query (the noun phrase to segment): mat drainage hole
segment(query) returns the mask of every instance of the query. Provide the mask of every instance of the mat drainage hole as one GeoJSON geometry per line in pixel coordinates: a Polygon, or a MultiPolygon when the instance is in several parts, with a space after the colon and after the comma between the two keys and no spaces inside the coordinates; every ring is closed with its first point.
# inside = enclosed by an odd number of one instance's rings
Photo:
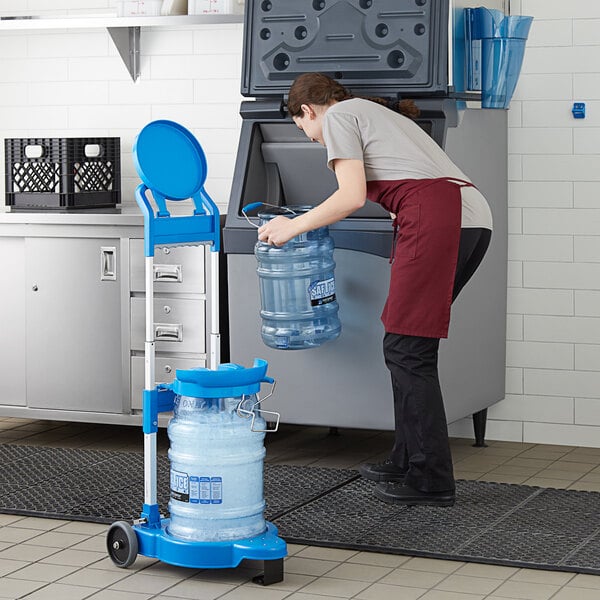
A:
{"type": "Polygon", "coordinates": [[[419,24],[415,25],[414,29],[414,33],[419,36],[423,35],[425,33],[426,29],[425,25],[421,23],[422,24],[419,24]]]}
{"type": "Polygon", "coordinates": [[[319,11],[324,9],[326,5],[325,0],[313,0],[313,1],[312,5],[314,10],[319,11]]]}
{"type": "Polygon", "coordinates": [[[260,35],[261,39],[266,40],[267,40],[271,37],[271,33],[269,29],[268,29],[265,28],[260,31],[260,35]]]}
{"type": "Polygon", "coordinates": [[[261,9],[265,12],[267,12],[271,10],[272,8],[272,4],[270,0],[264,0],[261,5],[261,9]]]}
{"type": "Polygon", "coordinates": [[[373,3],[372,0],[360,0],[359,4],[361,8],[366,9],[372,8],[371,7],[373,3]]]}

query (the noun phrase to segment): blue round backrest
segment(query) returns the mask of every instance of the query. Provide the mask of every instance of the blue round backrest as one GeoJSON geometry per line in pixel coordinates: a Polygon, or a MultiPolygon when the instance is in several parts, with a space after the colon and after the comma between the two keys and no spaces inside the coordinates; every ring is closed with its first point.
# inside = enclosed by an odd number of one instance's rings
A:
{"type": "Polygon", "coordinates": [[[146,125],[140,132],[134,142],[133,149],[133,161],[139,176],[145,185],[170,200],[185,200],[197,193],[204,185],[207,174],[207,163],[203,150],[194,136],[184,127],[177,123],[167,120],[157,120],[146,125]]]}

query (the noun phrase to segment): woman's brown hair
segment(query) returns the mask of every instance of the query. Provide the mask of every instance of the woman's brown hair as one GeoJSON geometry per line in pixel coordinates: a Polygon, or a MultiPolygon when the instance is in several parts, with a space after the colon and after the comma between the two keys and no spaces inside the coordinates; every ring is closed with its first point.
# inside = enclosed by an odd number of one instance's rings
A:
{"type": "MultiPolygon", "coordinates": [[[[312,72],[303,74],[297,77],[291,86],[287,103],[287,109],[291,117],[297,117],[302,115],[301,104],[312,104],[322,106],[356,97],[349,90],[333,79],[321,73],[312,72]]],[[[419,117],[420,111],[413,100],[389,101],[383,98],[373,97],[365,97],[365,99],[375,102],[413,119],[419,117]]]]}

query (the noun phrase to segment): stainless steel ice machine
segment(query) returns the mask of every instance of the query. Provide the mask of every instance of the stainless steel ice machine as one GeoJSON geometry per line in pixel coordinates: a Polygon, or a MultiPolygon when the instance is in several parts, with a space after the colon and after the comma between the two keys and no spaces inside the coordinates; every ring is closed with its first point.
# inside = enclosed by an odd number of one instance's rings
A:
{"type": "Polygon", "coordinates": [[[418,122],[471,178],[490,202],[494,220],[492,244],[483,264],[454,305],[449,339],[440,345],[440,373],[449,423],[475,413],[481,426],[486,408],[504,397],[505,363],[507,233],[507,152],[505,111],[486,111],[476,108],[478,98],[453,88],[448,68],[450,2],[439,0],[382,0],[373,3],[362,0],[331,0],[324,2],[281,0],[277,3],[247,2],[242,93],[257,100],[243,102],[240,111],[243,121],[223,241],[228,265],[228,300],[231,361],[244,363],[257,356],[266,359],[278,379],[277,408],[286,423],[393,430],[393,405],[390,378],[382,357],[383,328],[379,319],[388,290],[392,236],[391,220],[384,210],[372,203],[329,229],[335,242],[336,286],[342,330],[341,337],[318,348],[298,351],[273,350],[263,344],[260,334],[260,301],[255,257],[256,229],[247,222],[240,210],[249,203],[263,202],[279,205],[318,204],[336,188],[335,176],[326,168],[326,151],[299,132],[285,111],[285,94],[299,70],[319,70],[336,77],[356,94],[414,98],[422,111],[418,122]],[[414,58],[407,69],[390,60],[398,51],[414,58]],[[388,29],[385,49],[375,33],[383,22],[388,29]],[[307,30],[293,40],[298,26],[307,30]]]}

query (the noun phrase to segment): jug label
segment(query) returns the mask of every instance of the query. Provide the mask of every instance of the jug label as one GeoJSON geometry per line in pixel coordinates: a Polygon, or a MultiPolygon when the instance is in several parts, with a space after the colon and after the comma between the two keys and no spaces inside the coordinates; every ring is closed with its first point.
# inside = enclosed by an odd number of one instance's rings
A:
{"type": "Polygon", "coordinates": [[[187,474],[179,471],[171,470],[170,476],[171,482],[171,491],[170,496],[175,500],[192,504],[220,504],[223,502],[222,493],[222,477],[201,477],[187,474]]]}
{"type": "Polygon", "coordinates": [[[189,492],[189,478],[187,473],[171,470],[170,477],[171,497],[175,500],[182,502],[188,502],[190,497],[189,492]]]}
{"type": "Polygon", "coordinates": [[[336,299],[335,290],[335,282],[333,277],[325,280],[311,282],[308,288],[308,290],[311,306],[318,306],[332,302],[336,299]]]}
{"type": "Polygon", "coordinates": [[[211,477],[211,504],[222,504],[222,477],[211,477]]]}

